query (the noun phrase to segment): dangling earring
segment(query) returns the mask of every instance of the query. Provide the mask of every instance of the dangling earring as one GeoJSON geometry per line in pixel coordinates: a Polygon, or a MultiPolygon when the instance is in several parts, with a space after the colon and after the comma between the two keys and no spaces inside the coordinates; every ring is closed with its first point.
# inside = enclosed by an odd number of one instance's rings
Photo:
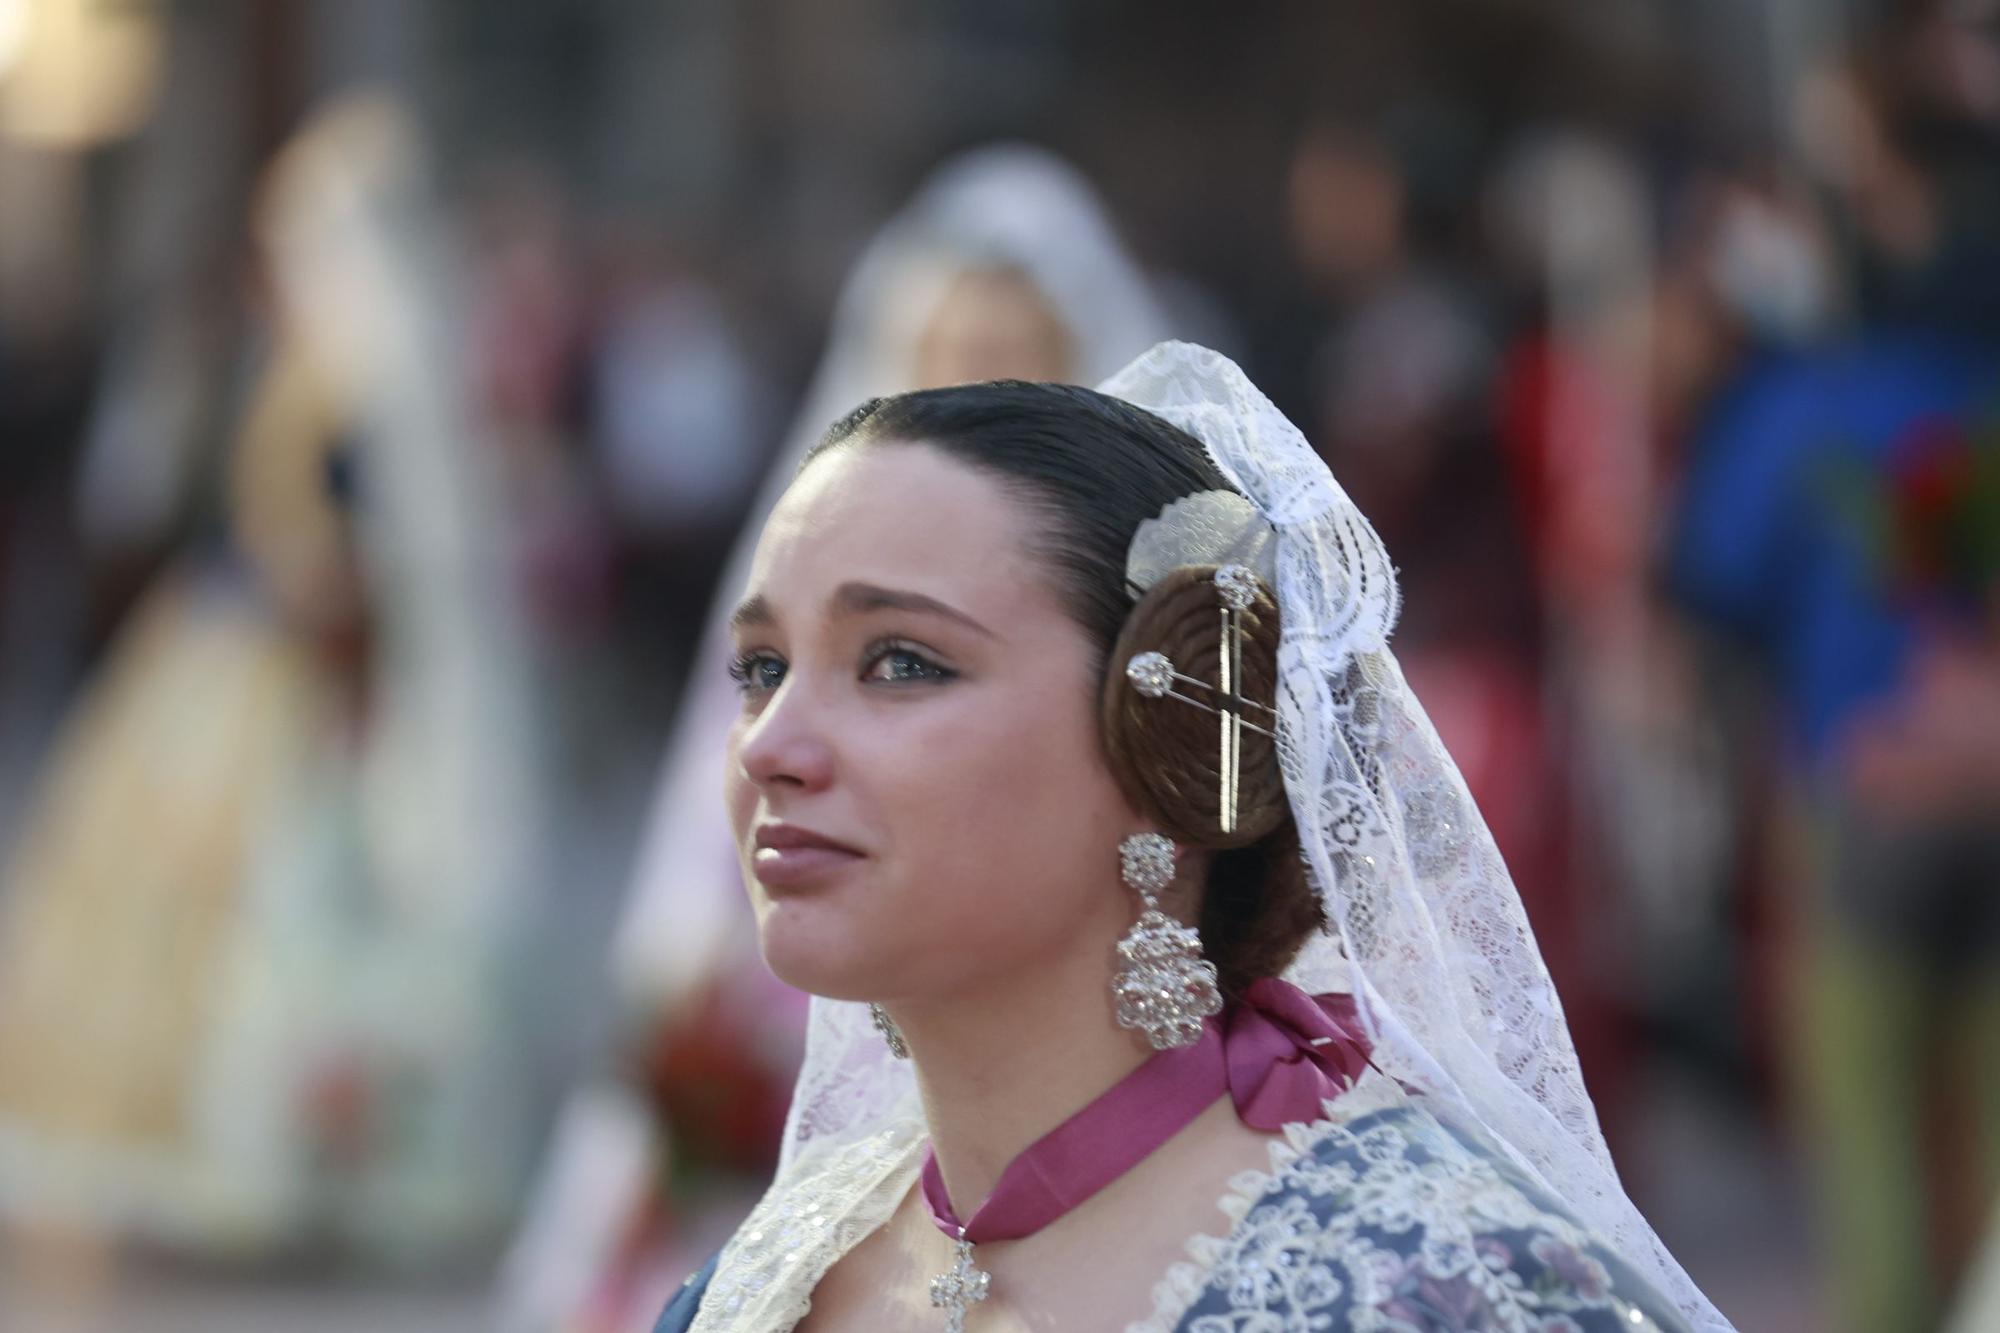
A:
{"type": "Polygon", "coordinates": [[[873,1026],[884,1038],[893,1057],[899,1059],[909,1059],[909,1049],[903,1036],[888,1013],[880,1004],[871,1002],[869,1005],[873,1026]]]}
{"type": "Polygon", "coordinates": [[[1112,981],[1119,1025],[1143,1032],[1156,1051],[1183,1046],[1200,1039],[1203,1018],[1222,1011],[1216,968],[1201,956],[1198,932],[1160,912],[1157,895],[1171,884],[1175,875],[1174,843],[1156,832],[1128,836],[1120,845],[1122,878],[1142,897],[1143,913],[1117,946],[1120,963],[1112,981]]]}

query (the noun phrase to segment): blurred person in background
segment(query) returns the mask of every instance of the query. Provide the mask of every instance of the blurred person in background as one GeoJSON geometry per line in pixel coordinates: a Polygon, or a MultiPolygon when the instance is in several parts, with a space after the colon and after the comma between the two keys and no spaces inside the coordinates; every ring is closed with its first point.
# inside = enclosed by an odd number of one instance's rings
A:
{"type": "MultiPolygon", "coordinates": [[[[649,1329],[667,1291],[740,1220],[769,1170],[801,1046],[806,998],[776,982],[756,961],[754,936],[714,777],[736,704],[724,600],[718,601],[696,651],[612,961],[625,1018],[627,1070],[580,1091],[561,1118],[532,1208],[507,1265],[497,1306],[504,1328],[612,1333],[649,1329]]],[[[1034,147],[996,146],[971,151],[942,164],[868,246],[840,294],[820,365],[721,580],[729,594],[744,580],[758,527],[811,444],[838,415],[872,394],[1006,377],[1064,381],[1100,379],[1166,332],[1149,280],[1127,254],[1092,187],[1067,163],[1034,147]]]]}
{"type": "MultiPolygon", "coordinates": [[[[582,392],[588,437],[609,528],[618,535],[618,570],[629,616],[655,626],[692,627],[700,622],[743,516],[768,464],[772,387],[758,371],[733,309],[694,253],[635,219],[621,219],[606,230],[588,367],[582,392]]],[[[683,673],[696,635],[660,635],[672,652],[660,670],[648,671],[648,688],[656,688],[660,675],[683,673]]]]}
{"type": "Polygon", "coordinates": [[[1686,633],[1657,589],[1656,567],[1666,534],[1659,507],[1678,470],[1678,426],[1725,355],[1705,287],[1677,270],[1678,257],[1655,225],[1655,186],[1630,143],[1580,126],[1553,124],[1516,135],[1498,162],[1484,199],[1489,246],[1520,315],[1498,361],[1491,410],[1509,496],[1527,540],[1552,768],[1571,800],[1562,808],[1552,884],[1528,891],[1531,909],[1548,893],[1552,970],[1584,1001],[1578,1036],[1615,1144],[1637,1128],[1663,1066],[1637,1037],[1648,1022],[1711,1059],[1732,1054],[1734,993],[1715,984],[1717,956],[1729,948],[1719,901],[1734,851],[1726,760],[1686,633]]]}
{"type": "Polygon", "coordinates": [[[1311,350],[1304,395],[1315,423],[1311,438],[1398,557],[1410,609],[1398,631],[1399,654],[1518,879],[1544,955],[1570,1008],[1572,1030],[1603,1115],[1614,1121],[1602,1005],[1591,1001],[1573,934],[1578,920],[1563,867],[1566,794],[1543,714],[1536,609],[1524,537],[1508,504],[1503,461],[1488,414],[1495,347],[1470,283],[1438,259],[1436,239],[1423,234],[1406,156],[1391,134],[1351,120],[1330,118],[1310,123],[1294,147],[1287,174],[1287,217],[1292,264],[1324,312],[1324,326],[1311,350]]]}
{"type": "Polygon", "coordinates": [[[455,235],[467,269],[465,369],[498,487],[509,593],[523,608],[534,683],[549,739],[546,821],[549,858],[563,885],[561,911],[545,918],[539,933],[534,1010],[543,1094],[557,1100],[602,1055],[613,1019],[613,990],[602,966],[665,732],[715,577],[768,454],[769,389],[756,371],[733,305],[697,258],[628,208],[599,216],[554,166],[529,157],[484,165],[470,174],[455,235]]]}
{"type": "Polygon", "coordinates": [[[47,716],[60,707],[87,631],[87,594],[78,570],[79,535],[61,498],[71,444],[88,412],[94,366],[88,331],[83,214],[83,162],[74,156],[39,152],[10,142],[0,133],[0,847],[6,846],[47,734],[47,716]]]}
{"type": "Polygon", "coordinates": [[[467,373],[486,422],[514,529],[520,584],[542,646],[570,653],[597,647],[616,621],[637,622],[651,631],[615,647],[645,660],[632,666],[649,694],[684,669],[688,636],[667,631],[699,617],[765,459],[766,384],[756,371],[734,310],[694,252],[675,243],[671,228],[630,212],[587,216],[551,166],[521,161],[493,164],[473,174],[461,229],[469,276],[467,373]]]}
{"type": "Polygon", "coordinates": [[[608,542],[600,512],[593,506],[577,402],[588,337],[588,274],[572,203],[552,169],[531,161],[497,163],[473,174],[450,240],[464,256],[467,300],[463,374],[487,429],[485,443],[513,530],[511,575],[525,601],[538,646],[595,631],[609,615],[608,542]]]}
{"type": "Polygon", "coordinates": [[[1979,340],[1999,338],[2000,248],[2000,60],[2000,16],[1991,0],[1904,0],[1852,51],[1819,61],[1806,71],[1794,98],[1793,132],[1804,168],[1834,209],[1831,214],[1847,265],[1856,315],[1870,327],[1923,330],[1979,340]]]}
{"type": "Polygon", "coordinates": [[[228,468],[228,543],[189,551],[144,596],[64,728],[18,839],[8,850],[0,920],[0,1206],[25,1235],[98,1248],[131,1239],[217,1259],[267,1258],[334,1249],[407,1266],[465,1254],[490,1241],[512,1213],[532,1127],[517,1076],[515,984],[540,869],[534,742],[515,623],[499,584],[491,494],[449,348],[452,276],[442,261],[421,144],[396,104],[357,95],[320,111],[274,162],[257,201],[256,236],[273,308],[228,468]]]}
{"type": "Polygon", "coordinates": [[[1858,60],[1827,63],[1802,85],[1799,128],[1805,159],[1825,185],[1849,261],[1857,329],[1815,348],[1767,353],[1725,388],[1702,425],[1682,502],[1674,579],[1693,608],[1757,646],[1785,716],[1793,923],[1788,1054],[1820,1196],[1835,1309],[1843,1327],[1875,1333],[1934,1328],[1971,1256],[2000,1183],[2000,789],[1992,761],[2000,731],[2000,270],[1993,164],[2000,160],[2000,51],[1993,34],[1936,5],[1911,6],[1858,60]]]}
{"type": "Polygon", "coordinates": [[[1392,134],[1350,120],[1330,119],[1310,124],[1294,149],[1287,177],[1287,215],[1293,262],[1309,292],[1319,293],[1327,324],[1310,357],[1305,397],[1315,415],[1314,442],[1394,551],[1410,609],[1398,631],[1398,652],[1517,878],[1546,963],[1567,1006],[1573,1036],[1608,1133],[1617,1140],[1626,1043],[1601,960],[1604,911],[1585,911],[1584,878],[1575,872],[1569,765],[1544,696],[1544,641],[1538,592],[1522,508],[1510,503],[1510,438],[1493,427],[1497,349],[1474,284],[1439,260],[1437,238],[1425,236],[1408,165],[1392,134]]]}
{"type": "MultiPolygon", "coordinates": [[[[96,209],[112,151],[138,133],[167,95],[167,21],[153,10],[112,12],[59,0],[18,0],[0,7],[0,847],[5,847],[30,789],[38,757],[50,742],[50,718],[61,711],[81,661],[100,646],[106,626],[103,565],[89,518],[66,502],[75,440],[90,431],[100,379],[110,358],[129,359],[100,341],[104,283],[99,264],[100,247],[115,249],[123,261],[113,280],[134,288],[138,277],[156,277],[130,243],[174,230],[155,210],[125,209],[110,227],[96,209]]],[[[181,329],[182,365],[201,358],[208,340],[197,316],[181,329]]],[[[164,448],[153,480],[172,490],[177,457],[164,448]]],[[[205,266],[181,254],[181,272],[197,274],[205,266]]]]}

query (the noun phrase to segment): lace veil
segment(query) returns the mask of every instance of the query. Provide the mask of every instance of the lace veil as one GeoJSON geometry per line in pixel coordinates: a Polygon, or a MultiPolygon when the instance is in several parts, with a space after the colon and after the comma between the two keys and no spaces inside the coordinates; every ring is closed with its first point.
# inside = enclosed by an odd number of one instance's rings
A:
{"type": "MultiPolygon", "coordinates": [[[[1311,879],[1322,896],[1329,929],[1313,938],[1284,976],[1309,993],[1344,988],[1356,995],[1384,1072],[1426,1092],[1435,1112],[1488,1139],[1523,1165],[1702,1330],[1730,1328],[1670,1254],[1624,1192],[1608,1154],[1559,1003],[1508,871],[1454,764],[1386,646],[1399,607],[1395,572],[1376,533],[1299,432],[1229,359],[1201,347],[1172,342],[1158,345],[1099,387],[1151,411],[1199,438],[1224,476],[1250,499],[1277,533],[1277,598],[1282,615],[1278,706],[1280,763],[1311,879]]],[[[911,1072],[890,1058],[863,1004],[816,999],[774,1193],[827,1152],[890,1128],[922,1122],[911,1072]]]]}

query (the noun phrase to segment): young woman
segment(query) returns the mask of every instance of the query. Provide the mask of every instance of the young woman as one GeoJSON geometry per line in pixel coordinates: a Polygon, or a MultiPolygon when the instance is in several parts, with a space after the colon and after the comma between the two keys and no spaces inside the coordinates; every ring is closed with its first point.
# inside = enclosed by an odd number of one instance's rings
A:
{"type": "Polygon", "coordinates": [[[1226,359],[1198,348],[1166,343],[1095,391],[1010,381],[869,401],[812,451],[766,525],[734,623],[741,708],[727,745],[726,796],[768,966],[815,998],[809,1043],[775,1183],[732,1240],[666,1310],[662,1330],[1367,1329],[1727,1329],[1623,1195],[1583,1090],[1568,1033],[1504,865],[1385,644],[1397,609],[1393,572],[1379,541],[1303,439],[1226,359]]]}
{"type": "MultiPolygon", "coordinates": [[[[672,1285],[721,1240],[768,1180],[776,1134],[756,1132],[765,1110],[782,1119],[786,1085],[796,1071],[807,1017],[804,1001],[761,968],[715,771],[738,700],[725,668],[733,656],[724,598],[706,615],[655,790],[611,958],[628,1066],[639,1066],[643,1082],[599,1074],[571,1097],[509,1265],[501,1302],[508,1333],[559,1327],[608,1333],[649,1329],[672,1285]],[[712,1050],[736,1050],[731,1074],[682,1100],[679,1067],[714,1064],[712,1050]]],[[[841,290],[821,361],[719,581],[731,598],[743,588],[762,523],[825,428],[860,401],[905,390],[1003,378],[1095,383],[1171,332],[1147,277],[1123,245],[1105,204],[1075,167],[1037,147],[995,143],[948,158],[872,239],[841,290]]]]}

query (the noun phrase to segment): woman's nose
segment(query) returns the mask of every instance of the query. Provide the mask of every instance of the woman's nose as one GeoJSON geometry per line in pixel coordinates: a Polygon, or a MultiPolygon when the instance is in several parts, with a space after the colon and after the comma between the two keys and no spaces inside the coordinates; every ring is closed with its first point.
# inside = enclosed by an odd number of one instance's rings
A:
{"type": "Polygon", "coordinates": [[[780,687],[755,718],[748,720],[738,735],[737,762],[749,780],[760,787],[789,787],[812,791],[828,785],[834,773],[834,752],[808,694],[789,681],[780,687]]]}

